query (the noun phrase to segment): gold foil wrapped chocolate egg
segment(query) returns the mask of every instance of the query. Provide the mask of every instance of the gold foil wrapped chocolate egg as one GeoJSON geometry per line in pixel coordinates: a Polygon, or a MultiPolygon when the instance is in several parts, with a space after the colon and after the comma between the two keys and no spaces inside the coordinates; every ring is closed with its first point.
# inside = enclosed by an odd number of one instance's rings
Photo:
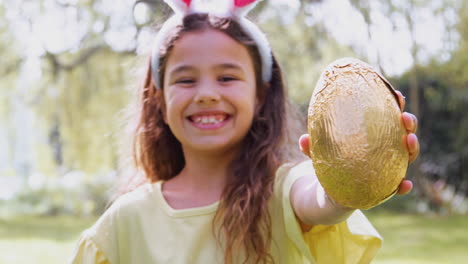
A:
{"type": "Polygon", "coordinates": [[[311,99],[308,114],[308,131],[310,135],[310,153],[317,176],[326,193],[337,202],[344,206],[360,209],[368,209],[381,203],[396,193],[399,185],[405,176],[408,164],[408,154],[404,143],[406,131],[401,119],[401,112],[396,92],[387,80],[364,62],[350,58],[345,58],[336,61],[327,67],[320,77],[311,99]]]}

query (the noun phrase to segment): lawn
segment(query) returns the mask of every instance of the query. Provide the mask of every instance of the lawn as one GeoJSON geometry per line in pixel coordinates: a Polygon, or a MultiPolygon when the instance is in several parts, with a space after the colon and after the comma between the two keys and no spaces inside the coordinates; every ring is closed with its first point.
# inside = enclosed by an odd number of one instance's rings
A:
{"type": "Polygon", "coordinates": [[[468,263],[468,216],[454,216],[450,217],[438,216],[427,216],[404,214],[398,214],[387,212],[367,213],[371,221],[384,238],[383,248],[379,253],[374,263],[381,264],[449,264],[468,263]]]}
{"type": "MultiPolygon", "coordinates": [[[[468,217],[458,216],[454,217],[424,216],[383,212],[370,212],[366,214],[385,239],[384,246],[373,263],[382,264],[431,264],[468,263],[468,217]]],[[[0,264],[20,264],[25,263],[46,264],[64,264],[73,251],[80,232],[93,223],[96,219],[80,219],[69,217],[41,218],[31,217],[0,220],[0,264]]]]}
{"type": "Polygon", "coordinates": [[[46,218],[32,217],[27,217],[4,220],[0,219],[0,264],[64,264],[73,252],[80,232],[92,224],[97,219],[81,219],[70,217],[63,216],[59,217],[50,217],[46,218]]]}

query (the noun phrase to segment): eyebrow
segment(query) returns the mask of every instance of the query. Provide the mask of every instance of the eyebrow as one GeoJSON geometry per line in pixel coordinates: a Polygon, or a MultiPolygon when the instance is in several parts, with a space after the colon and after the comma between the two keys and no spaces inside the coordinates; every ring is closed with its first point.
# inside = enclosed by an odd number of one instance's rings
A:
{"type": "MultiPolygon", "coordinates": [[[[195,67],[190,65],[182,65],[175,67],[170,73],[171,75],[180,73],[186,71],[190,71],[195,69],[195,67]]],[[[239,65],[235,63],[222,63],[222,64],[215,66],[215,68],[222,69],[231,69],[243,71],[242,67],[239,65]]]]}
{"type": "Polygon", "coordinates": [[[225,63],[221,64],[215,67],[218,68],[223,69],[227,69],[242,70],[242,67],[240,65],[233,63],[225,63]]]}
{"type": "Polygon", "coordinates": [[[181,72],[193,70],[194,67],[187,65],[180,65],[182,66],[177,66],[174,70],[170,71],[170,73],[171,75],[176,74],[181,72]]]}

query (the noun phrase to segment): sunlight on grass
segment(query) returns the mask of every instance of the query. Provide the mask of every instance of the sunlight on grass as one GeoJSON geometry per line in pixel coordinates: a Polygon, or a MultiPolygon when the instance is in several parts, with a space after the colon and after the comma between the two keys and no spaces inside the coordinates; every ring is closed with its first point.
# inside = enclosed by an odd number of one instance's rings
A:
{"type": "Polygon", "coordinates": [[[44,239],[15,239],[6,241],[2,239],[0,242],[0,263],[10,264],[33,263],[45,264],[48,263],[52,264],[57,263],[66,263],[67,259],[70,258],[75,246],[76,241],[55,241],[44,239]]]}
{"type": "Polygon", "coordinates": [[[413,264],[468,263],[468,216],[462,216],[445,217],[441,216],[426,216],[390,213],[384,213],[369,213],[367,214],[371,221],[384,238],[384,243],[382,249],[377,256],[375,263],[380,264],[398,264],[402,263],[413,264]]]}
{"type": "Polygon", "coordinates": [[[62,216],[63,217],[50,217],[46,218],[32,217],[27,217],[4,220],[0,220],[0,263],[5,264],[24,264],[28,263],[43,264],[62,264],[66,263],[75,248],[78,237],[81,232],[95,221],[95,218],[87,219],[80,219],[62,216]]]}

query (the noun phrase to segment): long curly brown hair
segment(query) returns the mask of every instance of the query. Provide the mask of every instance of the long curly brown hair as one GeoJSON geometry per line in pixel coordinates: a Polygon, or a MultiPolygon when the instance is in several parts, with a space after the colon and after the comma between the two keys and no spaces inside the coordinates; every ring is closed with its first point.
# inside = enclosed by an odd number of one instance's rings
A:
{"type": "Polygon", "coordinates": [[[255,43],[235,20],[214,17],[204,14],[191,14],[184,18],[182,24],[171,33],[160,51],[159,83],[155,85],[150,64],[147,70],[145,80],[140,93],[139,119],[134,142],[134,158],[137,166],[143,170],[147,181],[153,182],[170,179],[178,174],[186,164],[181,145],[162,118],[165,105],[162,85],[166,63],[174,44],[184,33],[209,29],[221,31],[245,46],[253,59],[257,82],[257,95],[261,105],[255,116],[250,129],[243,140],[240,152],[230,164],[227,183],[223,191],[220,204],[213,223],[220,223],[220,229],[226,238],[224,259],[226,263],[230,263],[236,250],[245,250],[246,258],[243,262],[266,263],[273,262],[269,253],[271,241],[271,220],[267,205],[273,191],[274,177],[276,171],[281,164],[292,157],[286,146],[290,144],[292,137],[288,137],[287,111],[288,104],[280,68],[274,58],[273,76],[269,83],[262,83],[259,51],[255,43]]]}

